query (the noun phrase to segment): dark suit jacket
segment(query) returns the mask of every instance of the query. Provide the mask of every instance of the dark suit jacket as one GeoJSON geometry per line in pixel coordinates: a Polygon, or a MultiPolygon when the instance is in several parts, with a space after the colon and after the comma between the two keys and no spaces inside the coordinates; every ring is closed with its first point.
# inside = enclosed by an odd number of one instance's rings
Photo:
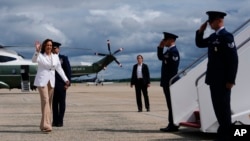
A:
{"type": "MultiPolygon", "coordinates": [[[[71,80],[71,69],[69,61],[67,56],[59,54],[59,56],[58,54],[61,64],[63,71],[64,69],[65,74],[70,82],[71,80]]],[[[57,86],[61,87],[65,85],[65,83],[58,73],[56,71],[55,76],[56,80],[55,82],[55,86],[57,86]]]]}
{"type": "MultiPolygon", "coordinates": [[[[143,81],[145,85],[150,84],[150,75],[149,70],[147,65],[143,63],[142,66],[142,71],[143,81]]],[[[131,85],[135,85],[138,79],[137,78],[137,65],[139,64],[135,64],[133,67],[131,79],[131,85]]]]}
{"type": "Polygon", "coordinates": [[[238,59],[237,50],[234,42],[234,38],[232,34],[225,30],[225,28],[224,27],[216,36],[216,33],[211,34],[208,38],[203,39],[203,33],[196,32],[196,45],[201,48],[203,48],[207,47],[208,49],[208,61],[206,75],[206,81],[205,79],[206,84],[211,85],[217,85],[226,84],[227,82],[232,83],[234,84],[235,82],[238,65],[238,59]]]}

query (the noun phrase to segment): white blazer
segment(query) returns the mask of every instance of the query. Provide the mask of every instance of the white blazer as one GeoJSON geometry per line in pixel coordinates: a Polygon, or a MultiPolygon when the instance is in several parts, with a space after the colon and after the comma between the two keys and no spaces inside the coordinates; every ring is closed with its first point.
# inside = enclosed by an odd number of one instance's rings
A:
{"type": "Polygon", "coordinates": [[[37,63],[38,63],[37,73],[35,78],[34,85],[37,86],[43,87],[46,86],[50,81],[51,87],[53,87],[54,89],[55,83],[55,70],[56,70],[65,82],[69,80],[68,79],[65,74],[61,66],[61,64],[58,55],[56,54],[51,53],[51,57],[47,56],[45,52],[44,54],[37,52],[35,52],[32,58],[32,62],[37,63]]]}

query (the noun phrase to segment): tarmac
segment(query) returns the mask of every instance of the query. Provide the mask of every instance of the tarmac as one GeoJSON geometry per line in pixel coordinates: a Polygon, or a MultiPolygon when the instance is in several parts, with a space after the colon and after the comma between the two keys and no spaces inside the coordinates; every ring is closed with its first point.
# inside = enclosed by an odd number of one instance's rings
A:
{"type": "Polygon", "coordinates": [[[72,85],[67,92],[67,105],[63,127],[53,127],[53,132],[46,134],[40,131],[39,127],[41,116],[40,97],[38,91],[23,92],[19,89],[14,89],[10,90],[4,89],[0,89],[0,140],[3,141],[209,141],[215,139],[215,134],[203,133],[199,129],[184,127],[180,127],[179,132],[169,133],[162,132],[158,129],[165,127],[168,123],[167,119],[168,115],[165,97],[158,82],[154,82],[148,89],[149,93],[150,107],[150,112],[142,111],[144,112],[137,112],[134,88],[130,87],[129,83],[116,83],[102,86],[100,85],[97,86],[93,85],[88,86],[84,83],[72,85]]]}

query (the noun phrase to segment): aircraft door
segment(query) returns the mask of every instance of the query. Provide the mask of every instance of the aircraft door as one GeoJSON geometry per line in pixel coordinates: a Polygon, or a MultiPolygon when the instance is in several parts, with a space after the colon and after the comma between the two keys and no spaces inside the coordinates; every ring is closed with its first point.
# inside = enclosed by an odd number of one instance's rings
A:
{"type": "Polygon", "coordinates": [[[21,71],[20,69],[21,77],[21,87],[22,91],[29,91],[30,87],[30,83],[29,80],[30,82],[29,77],[29,65],[21,65],[21,71]]]}
{"type": "Polygon", "coordinates": [[[29,66],[27,65],[21,65],[21,73],[22,81],[29,81],[29,66]]]}

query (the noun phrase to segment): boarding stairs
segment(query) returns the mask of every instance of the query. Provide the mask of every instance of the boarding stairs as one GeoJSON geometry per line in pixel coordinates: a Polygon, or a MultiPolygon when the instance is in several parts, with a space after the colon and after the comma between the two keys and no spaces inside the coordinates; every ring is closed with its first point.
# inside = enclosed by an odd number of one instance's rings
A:
{"type": "Polygon", "coordinates": [[[29,66],[27,65],[21,65],[21,69],[20,73],[21,79],[21,88],[22,92],[29,92],[30,90],[30,83],[29,70],[29,66]]]}
{"type": "Polygon", "coordinates": [[[30,90],[30,82],[28,81],[22,81],[21,84],[21,91],[24,92],[29,92],[30,90]]]}
{"type": "MultiPolygon", "coordinates": [[[[182,78],[170,86],[171,97],[174,123],[177,125],[182,126],[197,128],[204,132],[214,133],[217,132],[218,124],[217,120],[214,113],[210,95],[210,91],[208,85],[205,84],[205,73],[207,65],[207,54],[204,54],[186,68],[178,73],[175,77],[180,76],[182,78]]],[[[250,58],[249,60],[250,52],[250,19],[249,19],[233,32],[237,49],[239,59],[238,70],[236,80],[236,85],[232,88],[231,95],[231,100],[232,122],[239,121],[245,124],[250,124],[250,103],[249,101],[250,97],[249,93],[250,91],[250,87],[249,83],[250,77],[249,73],[250,71],[250,58]]],[[[171,83],[174,78],[169,82],[171,83]]]]}

